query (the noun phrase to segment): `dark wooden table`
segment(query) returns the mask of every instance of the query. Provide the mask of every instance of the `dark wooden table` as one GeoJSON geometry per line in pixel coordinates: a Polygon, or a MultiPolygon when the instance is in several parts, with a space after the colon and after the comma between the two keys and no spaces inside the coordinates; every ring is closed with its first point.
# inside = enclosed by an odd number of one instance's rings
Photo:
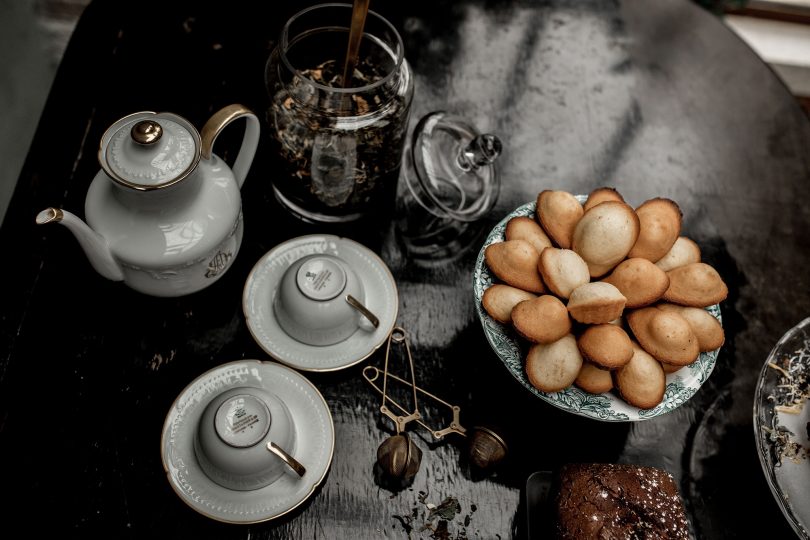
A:
{"type": "Polygon", "coordinates": [[[526,518],[523,496],[528,475],[572,461],[626,462],[664,467],[678,479],[696,538],[745,538],[765,524],[774,539],[792,536],[766,484],[755,451],[752,421],[753,385],[768,352],[781,335],[810,312],[810,125],[781,81],[715,17],[686,1],[471,1],[392,2],[375,4],[401,31],[417,79],[412,121],[434,108],[455,112],[503,138],[502,191],[497,204],[480,226],[485,230],[544,188],[586,193],[599,185],[615,186],[634,206],[656,195],[676,200],[684,212],[684,233],[699,242],[705,260],[720,271],[731,291],[721,306],[727,338],[710,379],[687,404],[664,416],[634,424],[606,424],[566,414],[533,397],[514,380],[488,346],[474,311],[471,274],[479,243],[452,260],[430,266],[406,257],[392,232],[392,224],[344,230],[306,226],[287,217],[274,201],[268,185],[274,161],[262,146],[243,190],[246,233],[240,254],[224,278],[205,291],[180,299],[152,299],[95,275],[66,229],[35,227],[34,215],[45,206],[60,206],[82,215],[86,190],[98,167],[96,148],[102,132],[119,117],[138,110],[168,110],[184,115],[199,127],[217,108],[235,101],[264,109],[263,68],[281,25],[300,5],[233,0],[219,4],[97,1],[86,8],[65,55],[0,234],[4,253],[0,340],[0,453],[3,529],[37,537],[172,538],[403,538],[409,517],[412,537],[428,537],[426,506],[455,496],[462,510],[448,526],[448,538],[503,538],[524,535],[526,518]],[[194,377],[219,364],[242,358],[269,359],[249,336],[241,309],[241,291],[249,270],[261,256],[284,239],[312,232],[344,233],[376,250],[391,268],[400,290],[399,323],[410,332],[419,382],[462,408],[462,424],[496,424],[511,445],[508,460],[484,478],[467,467],[463,441],[416,439],[425,455],[412,487],[393,492],[374,483],[375,450],[391,429],[379,420],[378,398],[361,378],[362,365],[381,365],[380,351],[361,365],[334,373],[306,375],[325,395],[334,417],[337,440],[331,470],[319,492],[293,514],[265,524],[230,526],[199,516],[174,495],[161,466],[159,440],[164,418],[174,398],[194,377]]]}

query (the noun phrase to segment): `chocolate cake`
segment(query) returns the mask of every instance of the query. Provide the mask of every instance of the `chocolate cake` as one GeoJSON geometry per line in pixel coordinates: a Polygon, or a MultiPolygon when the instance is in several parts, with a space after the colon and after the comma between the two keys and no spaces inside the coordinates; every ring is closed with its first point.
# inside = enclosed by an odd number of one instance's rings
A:
{"type": "Polygon", "coordinates": [[[671,475],[663,470],[650,467],[610,464],[569,464],[560,469],[555,506],[556,538],[581,540],[594,539],[606,540],[617,539],[689,539],[688,523],[678,489],[671,475]]]}

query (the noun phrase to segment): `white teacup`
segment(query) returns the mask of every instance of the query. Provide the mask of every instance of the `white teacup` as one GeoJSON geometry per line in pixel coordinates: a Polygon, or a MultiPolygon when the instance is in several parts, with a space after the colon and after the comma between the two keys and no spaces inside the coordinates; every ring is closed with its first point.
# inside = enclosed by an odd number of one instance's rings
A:
{"type": "Polygon", "coordinates": [[[301,258],[290,266],[282,277],[273,307],[276,318],[282,329],[293,338],[308,345],[321,346],[331,345],[345,340],[359,329],[372,330],[379,325],[379,321],[364,305],[365,299],[363,285],[354,270],[341,258],[326,254],[316,254],[301,258]]]}
{"type": "Polygon", "coordinates": [[[294,454],[296,449],[295,429],[289,408],[276,396],[256,387],[237,387],[222,393],[212,400],[203,412],[194,441],[195,454],[201,467],[207,476],[223,487],[239,491],[259,489],[275,481],[291,469],[303,477],[303,467],[289,454],[294,454]]]}

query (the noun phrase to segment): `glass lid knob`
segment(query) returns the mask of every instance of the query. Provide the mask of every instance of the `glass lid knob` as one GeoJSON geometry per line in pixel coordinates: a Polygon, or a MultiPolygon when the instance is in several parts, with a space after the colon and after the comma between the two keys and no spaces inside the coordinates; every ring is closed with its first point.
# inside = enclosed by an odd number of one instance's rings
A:
{"type": "Polygon", "coordinates": [[[500,140],[496,135],[490,134],[483,134],[475,137],[458,155],[458,165],[462,170],[467,171],[491,164],[497,159],[502,150],[502,144],[500,140]]]}

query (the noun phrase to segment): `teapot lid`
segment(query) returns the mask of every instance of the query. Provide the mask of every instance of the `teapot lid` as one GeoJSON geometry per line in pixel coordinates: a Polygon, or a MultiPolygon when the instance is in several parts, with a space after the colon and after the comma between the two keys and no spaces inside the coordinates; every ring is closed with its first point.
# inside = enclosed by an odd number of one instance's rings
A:
{"type": "Polygon", "coordinates": [[[99,154],[99,162],[108,176],[121,185],[141,191],[146,191],[167,187],[180,181],[189,175],[195,168],[200,159],[200,135],[190,122],[179,116],[169,113],[156,113],[147,111],[132,114],[117,121],[103,134],[99,154]]]}

